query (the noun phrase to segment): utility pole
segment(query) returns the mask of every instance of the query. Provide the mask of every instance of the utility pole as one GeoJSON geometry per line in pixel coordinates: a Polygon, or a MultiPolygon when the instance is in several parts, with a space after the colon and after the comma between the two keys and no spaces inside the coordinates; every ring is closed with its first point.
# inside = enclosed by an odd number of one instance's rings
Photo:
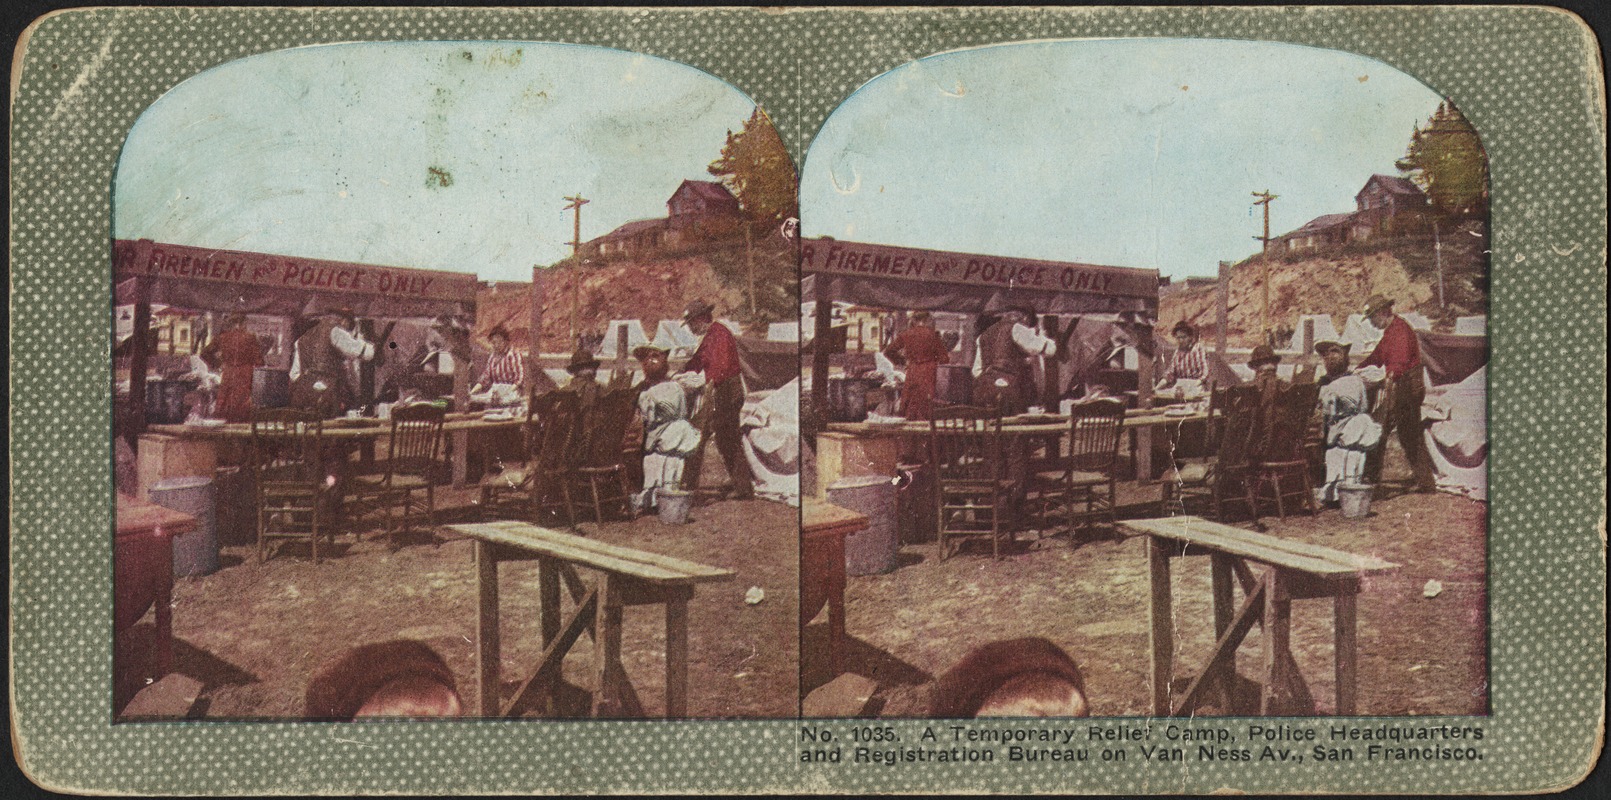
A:
{"type": "Polygon", "coordinates": [[[579,194],[565,198],[569,203],[563,210],[574,211],[573,253],[572,258],[573,264],[572,287],[573,300],[570,324],[570,337],[573,343],[579,341],[580,286],[582,278],[582,266],[580,254],[580,216],[582,206],[590,202],[579,194]]]}
{"type": "Polygon", "coordinates": [[[1270,239],[1270,203],[1279,197],[1266,190],[1262,192],[1252,192],[1253,196],[1260,199],[1255,201],[1254,205],[1263,205],[1263,237],[1257,237],[1262,241],[1261,262],[1262,305],[1261,310],[1261,327],[1266,343],[1273,345],[1273,337],[1269,322],[1270,299],[1269,292],[1269,263],[1268,250],[1270,239]]]}

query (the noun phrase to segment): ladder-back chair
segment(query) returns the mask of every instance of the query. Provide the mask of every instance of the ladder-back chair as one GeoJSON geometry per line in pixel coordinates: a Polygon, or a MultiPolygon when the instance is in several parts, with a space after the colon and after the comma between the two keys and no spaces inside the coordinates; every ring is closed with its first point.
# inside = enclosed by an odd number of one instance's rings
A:
{"type": "Polygon", "coordinates": [[[315,413],[291,408],[260,409],[253,413],[248,461],[255,486],[254,493],[257,512],[257,549],[259,562],[267,560],[271,542],[281,539],[305,539],[309,542],[315,564],[321,561],[319,542],[322,537],[333,545],[334,527],[329,524],[328,488],[323,461],[322,419],[315,413]]]}
{"type": "Polygon", "coordinates": [[[1000,558],[1001,538],[1012,535],[1008,522],[1011,515],[1010,502],[1012,483],[1006,476],[1001,414],[999,409],[973,406],[944,406],[936,408],[930,423],[930,461],[935,471],[938,538],[942,559],[950,556],[950,540],[959,537],[990,536],[994,558],[1000,558]]]}

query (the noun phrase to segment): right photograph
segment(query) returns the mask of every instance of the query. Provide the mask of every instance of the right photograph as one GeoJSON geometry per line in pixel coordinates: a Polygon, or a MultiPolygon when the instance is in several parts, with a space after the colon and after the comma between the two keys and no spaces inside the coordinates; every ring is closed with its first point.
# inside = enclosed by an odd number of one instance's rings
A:
{"type": "Polygon", "coordinates": [[[906,64],[866,83],[823,123],[801,168],[801,698],[804,717],[1450,716],[1488,714],[1486,327],[1489,265],[1488,163],[1477,127],[1433,88],[1381,61],[1339,51],[1251,40],[1120,39],[1031,42],[944,53],[906,64]]]}

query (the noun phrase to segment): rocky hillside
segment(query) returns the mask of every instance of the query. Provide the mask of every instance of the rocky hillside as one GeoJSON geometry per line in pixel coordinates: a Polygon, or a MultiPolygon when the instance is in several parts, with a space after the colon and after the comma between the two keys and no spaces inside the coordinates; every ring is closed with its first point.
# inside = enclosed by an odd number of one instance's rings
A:
{"type": "MultiPolygon", "coordinates": [[[[1438,305],[1438,257],[1429,238],[1404,240],[1369,248],[1350,246],[1296,257],[1252,258],[1232,267],[1229,301],[1228,338],[1232,347],[1250,347],[1257,343],[1263,297],[1262,277],[1267,267],[1269,276],[1270,325],[1277,329],[1277,340],[1287,337],[1301,314],[1329,314],[1338,330],[1342,330],[1349,314],[1359,313],[1368,296],[1379,293],[1395,300],[1397,310],[1418,312],[1433,320],[1437,328],[1452,327],[1455,317],[1486,313],[1487,273],[1481,229],[1469,223],[1440,238],[1445,306],[1438,305]]],[[[1210,341],[1214,336],[1218,290],[1216,285],[1176,292],[1161,299],[1159,330],[1166,331],[1181,319],[1197,326],[1210,341]]]]}
{"type": "MultiPolygon", "coordinates": [[[[747,280],[741,278],[745,255],[742,241],[733,245],[708,248],[701,252],[645,259],[612,261],[578,267],[567,261],[546,269],[543,278],[545,296],[541,352],[569,352],[574,346],[570,333],[573,305],[579,291],[580,309],[577,324],[583,334],[602,335],[611,319],[640,319],[651,337],[661,320],[680,318],[689,302],[700,298],[715,304],[718,316],[744,321],[748,317],[747,280]]],[[[526,349],[530,340],[530,284],[500,283],[483,289],[478,296],[477,328],[478,338],[497,323],[509,328],[516,349],[526,349]]],[[[759,294],[786,292],[788,308],[796,307],[791,281],[781,282],[764,274],[758,278],[759,294]]],[[[778,259],[774,253],[756,253],[756,258],[778,259]]]]}

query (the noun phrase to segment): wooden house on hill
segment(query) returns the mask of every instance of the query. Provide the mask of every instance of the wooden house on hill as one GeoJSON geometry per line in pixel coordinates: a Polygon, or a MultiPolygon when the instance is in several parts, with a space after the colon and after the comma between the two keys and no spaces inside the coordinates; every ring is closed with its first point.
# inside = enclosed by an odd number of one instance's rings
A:
{"type": "Polygon", "coordinates": [[[667,217],[631,221],[583,245],[583,256],[604,259],[643,258],[682,248],[704,239],[712,238],[737,227],[741,214],[738,201],[726,187],[718,182],[686,180],[667,199],[667,217]]]}
{"type": "Polygon", "coordinates": [[[1371,176],[1355,196],[1356,210],[1347,213],[1327,214],[1313,219],[1293,231],[1271,239],[1270,248],[1272,253],[1303,252],[1352,243],[1400,236],[1419,231],[1426,223],[1429,205],[1426,195],[1412,182],[1405,178],[1376,174],[1371,176]]]}

